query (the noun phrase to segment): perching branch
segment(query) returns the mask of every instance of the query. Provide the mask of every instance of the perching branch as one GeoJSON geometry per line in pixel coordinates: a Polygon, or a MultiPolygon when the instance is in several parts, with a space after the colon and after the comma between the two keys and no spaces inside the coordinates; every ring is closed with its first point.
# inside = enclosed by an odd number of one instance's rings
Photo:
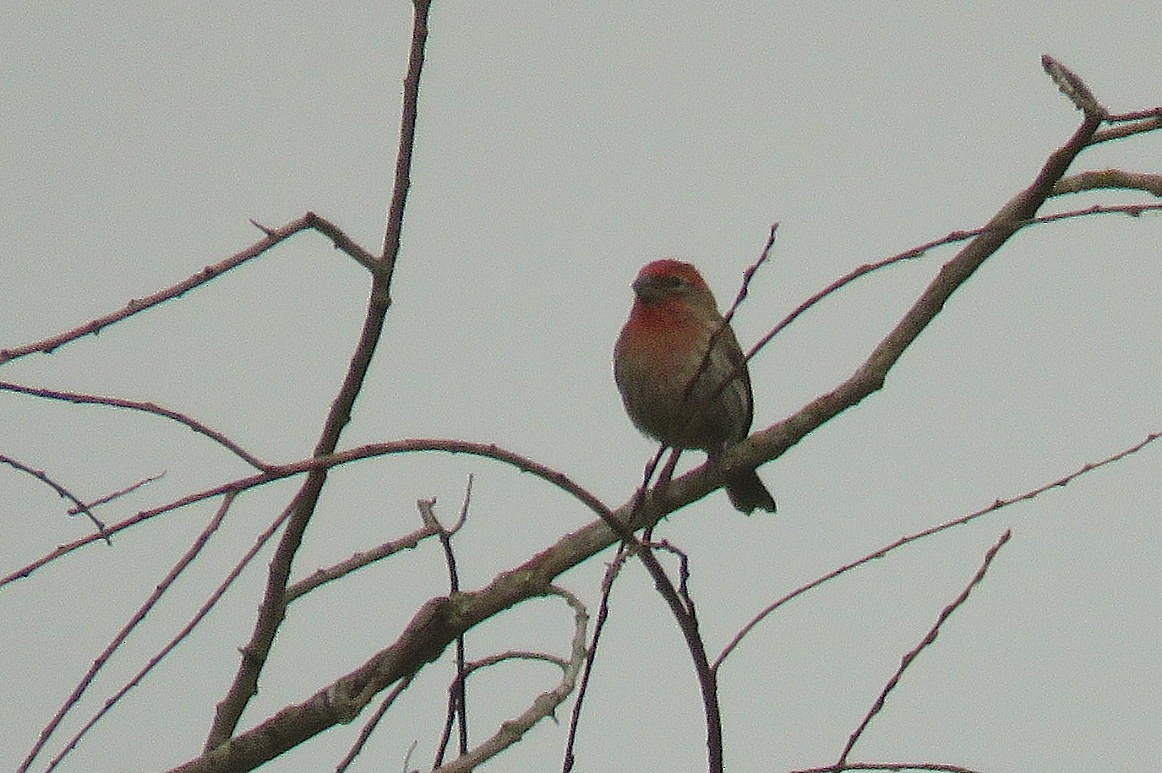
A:
{"type": "Polygon", "coordinates": [[[1025,222],[1033,218],[1078,154],[1084,149],[1102,121],[1102,115],[1088,113],[1069,141],[1050,156],[1032,183],[1003,206],[986,225],[984,231],[973,239],[951,260],[946,263],[913,305],[852,376],[836,388],[813,401],[788,418],[754,434],[722,455],[715,467],[705,465],[672,482],[666,489],[666,496],[685,497],[684,487],[702,483],[702,478],[711,477],[720,485],[732,472],[749,469],[776,458],[824,423],[882,388],[887,374],[908,348],[940,312],[951,297],[1025,222]]]}

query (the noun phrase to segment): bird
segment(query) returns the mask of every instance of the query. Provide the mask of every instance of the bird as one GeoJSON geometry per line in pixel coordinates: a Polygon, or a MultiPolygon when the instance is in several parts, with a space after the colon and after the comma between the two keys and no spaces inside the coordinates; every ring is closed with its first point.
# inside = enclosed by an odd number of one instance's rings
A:
{"type": "MultiPolygon", "coordinates": [[[[614,377],[630,420],[641,432],[680,453],[684,448],[705,450],[711,462],[747,436],[753,419],[753,393],[745,357],[733,330],[724,321],[711,290],[694,265],[673,259],[660,259],[643,266],[633,283],[634,301],[614,348],[614,377]]],[[[734,508],[749,515],[757,509],[775,513],[776,503],[754,469],[732,473],[725,486],[734,508]]]]}

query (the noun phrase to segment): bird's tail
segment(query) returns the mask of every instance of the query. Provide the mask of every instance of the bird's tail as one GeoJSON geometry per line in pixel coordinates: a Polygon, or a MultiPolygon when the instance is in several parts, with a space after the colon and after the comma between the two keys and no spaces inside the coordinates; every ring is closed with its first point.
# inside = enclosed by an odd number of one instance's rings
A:
{"type": "Polygon", "coordinates": [[[729,480],[726,489],[732,505],[739,511],[749,515],[756,509],[760,509],[770,513],[776,513],[776,504],[772,496],[754,470],[749,470],[734,476],[729,480]]]}

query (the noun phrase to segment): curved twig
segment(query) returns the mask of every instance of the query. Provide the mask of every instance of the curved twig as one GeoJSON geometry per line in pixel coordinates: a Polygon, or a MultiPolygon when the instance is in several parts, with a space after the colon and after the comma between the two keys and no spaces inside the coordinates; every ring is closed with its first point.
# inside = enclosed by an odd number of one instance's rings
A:
{"type": "Polygon", "coordinates": [[[574,610],[575,629],[568,664],[557,687],[539,695],[528,709],[516,718],[505,721],[494,735],[467,753],[446,764],[434,769],[431,773],[468,773],[483,762],[491,758],[518,741],[535,724],[546,717],[551,716],[556,708],[573,691],[578,673],[585,659],[586,651],[588,614],[583,603],[574,595],[563,588],[551,585],[550,592],[563,598],[574,610]]]}
{"type": "MultiPolygon", "coordinates": [[[[863,276],[893,265],[922,257],[930,250],[983,236],[991,232],[1011,229],[1015,225],[1017,229],[1064,220],[1106,214],[1125,214],[1135,217],[1149,211],[1162,211],[1162,205],[1142,204],[1125,205],[1096,205],[1083,209],[1029,218],[1019,222],[994,222],[974,229],[953,231],[946,235],[872,263],[863,264],[823,288],[805,300],[781,320],[751,347],[746,354],[746,362],[757,355],[770,341],[804,313],[824,299],[863,276]]],[[[1097,178],[1086,176],[1092,173],[1080,173],[1062,179],[1053,187],[1052,196],[1100,188],[1123,188],[1146,190],[1162,196],[1148,186],[1158,185],[1158,175],[1132,175],[1123,172],[1123,179],[1131,184],[1123,186],[1097,184],[1097,178]]]]}
{"type": "MultiPolygon", "coordinates": [[[[398,441],[370,444],[345,451],[282,465],[269,465],[266,472],[241,478],[187,495],[163,505],[141,511],[130,517],[106,527],[105,532],[110,536],[158,516],[235,490],[240,491],[317,470],[325,470],[359,460],[394,454],[433,451],[477,456],[501,462],[539,477],[576,498],[603,519],[611,519],[611,511],[597,497],[562,473],[526,457],[491,444],[441,439],[408,439],[398,441]]],[[[29,576],[39,568],[98,539],[101,535],[90,535],[59,546],[49,553],[1,578],[0,587],[29,576]]]]}
{"type": "Polygon", "coordinates": [[[74,506],[69,512],[83,512],[97,528],[98,532],[92,539],[102,538],[107,544],[111,545],[111,535],[103,521],[98,518],[87,505],[67,488],[53,479],[44,471],[29,466],[9,456],[0,454],[0,464],[5,464],[17,470],[35,478],[49,487],[61,497],[72,502],[74,506]]]}
{"type": "Polygon", "coordinates": [[[15,393],[78,404],[89,404],[128,409],[164,417],[176,421],[197,433],[209,438],[233,453],[251,466],[259,470],[265,470],[270,466],[258,459],[222,433],[182,413],[151,402],[78,393],[26,386],[9,382],[0,382],[0,391],[7,391],[15,393]]]}

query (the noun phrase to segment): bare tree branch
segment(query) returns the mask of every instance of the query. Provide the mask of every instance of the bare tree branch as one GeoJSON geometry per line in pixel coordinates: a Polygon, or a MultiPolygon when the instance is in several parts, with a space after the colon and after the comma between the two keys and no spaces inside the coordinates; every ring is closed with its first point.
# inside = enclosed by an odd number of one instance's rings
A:
{"type": "Polygon", "coordinates": [[[416,548],[420,542],[436,535],[438,531],[437,527],[425,526],[398,539],[386,542],[372,549],[355,553],[348,559],[330,567],[320,568],[307,577],[289,586],[285,594],[287,604],[325,584],[343,577],[403,550],[416,548]]]}
{"type": "Polygon", "coordinates": [[[1054,187],[1054,195],[1102,189],[1131,190],[1141,190],[1162,198],[1162,174],[1134,173],[1116,169],[1106,169],[1083,172],[1063,178],[1054,187]]]}
{"type": "MultiPolygon", "coordinates": [[[[442,596],[427,601],[394,643],[359,668],[336,681],[302,703],[289,707],[216,749],[174,770],[188,771],[247,770],[337,723],[348,721],[377,693],[434,659],[461,632],[501,610],[546,593],[554,577],[617,540],[617,534],[603,519],[573,532],[513,570],[501,574],[483,590],[458,594],[455,600],[442,596]]],[[[1100,116],[1088,115],[1067,143],[1051,155],[1031,185],[1002,207],[986,228],[945,265],[907,313],[849,379],[784,420],[757,432],[730,450],[716,465],[703,465],[664,486],[633,498],[634,507],[623,506],[611,518],[636,528],[654,523],[663,515],[700,498],[721,485],[729,473],[776,458],[816,428],[882,387],[888,372],[959,287],[1037,211],[1101,123],[1100,116]]]]}
{"type": "Polygon", "coordinates": [[[309,214],[280,228],[267,231],[264,239],[224,260],[206,267],[179,283],[145,297],[131,300],[121,309],[93,320],[76,328],[40,341],[10,348],[0,348],[0,365],[36,352],[50,353],[61,346],[89,334],[96,334],[106,327],[152,307],[181,296],[187,292],[218,277],[252,259],[261,255],[274,246],[299,232],[313,227],[310,219],[314,214],[309,214]]]}
{"type": "MultiPolygon", "coordinates": [[[[223,495],[218,523],[240,491],[296,475],[307,475],[293,502],[221,587],[221,592],[285,521],[287,526],[272,562],[256,624],[230,689],[218,706],[202,755],[174,770],[249,770],[337,723],[351,722],[382,690],[396,686],[365,730],[367,734],[417,672],[476,624],[528,599],[559,594],[574,607],[577,630],[561,686],[540,696],[531,708],[475,750],[467,751],[466,716],[460,757],[439,770],[469,770],[513,743],[568,696],[584,657],[586,614],[579,601],[551,583],[563,572],[621,539],[634,543],[633,532],[720,487],[730,472],[775,459],[815,429],[883,387],[886,375],[957,289],[1012,235],[1030,223],[1115,211],[1136,215],[1162,205],[1129,205],[1034,217],[1049,196],[1099,188],[1132,188],[1160,195],[1156,176],[1111,171],[1062,177],[1080,151],[1096,142],[1162,127],[1157,111],[1110,117],[1079,77],[1048,56],[1042,62],[1057,85],[1086,116],[1073,138],[1050,157],[1035,180],[976,232],[962,232],[855,271],[801,306],[752,350],[751,357],[784,326],[824,296],[872,270],[919,255],[935,244],[972,239],[940,272],[907,313],[849,379],[784,420],[755,433],[712,466],[704,464],[663,488],[643,491],[615,512],[560,473],[496,447],[452,441],[400,441],[335,453],[374,354],[391,302],[391,280],[398,256],[408,189],[430,0],[413,0],[415,11],[395,173],[382,255],[371,256],[336,227],[311,213],[277,230],[256,224],[267,238],[180,283],[58,336],[0,352],[0,364],[38,351],[47,352],[190,290],[258,255],[301,230],[317,230],[371,272],[370,296],[363,327],[344,380],[322,428],[312,458],[287,465],[266,465],[221,435],[176,412],[143,403],[0,384],[9,391],[142,410],[176,420],[229,448],[261,473],[190,495],[124,520],[104,536],[203,499],[223,495]],[[332,467],[365,458],[422,449],[477,454],[532,471],[573,495],[600,517],[480,589],[461,593],[451,559],[452,593],[425,602],[394,644],[300,704],[289,706],[247,732],[234,736],[240,717],[250,701],[288,603],[320,585],[432,535],[448,536],[439,524],[367,552],[288,587],[293,561],[332,467]],[[1123,120],[1125,125],[1098,132],[1106,120],[1123,120]]],[[[722,769],[719,719],[717,765],[713,737],[718,708],[715,690],[717,667],[760,616],[731,643],[712,667],[707,661],[686,583],[685,556],[678,590],[674,588],[649,546],[635,546],[674,612],[694,658],[706,706],[711,769],[722,769]]],[[[966,599],[1008,537],[1008,531],[990,551],[972,583],[943,613],[924,641],[908,655],[831,770],[859,769],[845,758],[909,663],[935,638],[944,620],[966,599]]],[[[198,552],[215,527],[213,523],[94,666],[93,674],[198,552]]],[[[90,537],[63,547],[0,581],[3,585],[94,539],[90,537]]],[[[66,704],[28,758],[30,762],[87,685],[90,674],[66,704]]],[[[124,689],[134,686],[203,616],[199,613],[184,632],[124,689]]],[[[727,320],[744,296],[753,271],[765,259],[774,238],[774,226],[763,257],[748,273],[727,320]]],[[[469,670],[462,654],[457,678],[462,685],[469,670]]],[[[93,723],[89,722],[53,763],[53,767],[93,723]]],[[[968,770],[933,764],[929,770],[968,770]]],[[[884,769],[906,769],[898,762],[884,769]]]]}
{"type": "Polygon", "coordinates": [[[846,763],[840,766],[833,765],[792,771],[789,773],[842,773],[846,771],[926,771],[932,773],[983,773],[978,770],[959,765],[925,762],[897,763],[879,763],[866,762],[862,763],[846,763]]]}
{"type": "Polygon", "coordinates": [[[843,565],[812,581],[797,588],[766,607],[754,616],[735,636],[720,653],[713,666],[716,671],[748,634],[762,621],[779,608],[819,586],[853,569],[883,557],[896,549],[957,526],[964,525],[980,517],[1017,503],[1030,500],[1052,489],[1064,487],[1075,479],[1139,452],[1162,436],[1162,431],[1150,434],[1141,441],[1097,462],[1087,463],[1074,472],[1013,497],[1005,499],[998,498],[988,506],[960,517],[903,537],[856,560],[843,565]]]}
{"type": "Polygon", "coordinates": [[[602,580],[600,601],[591,642],[589,646],[578,692],[571,714],[562,763],[562,773],[571,773],[576,761],[574,751],[577,733],[590,678],[594,668],[601,638],[609,613],[609,603],[614,582],[628,559],[627,543],[623,542],[620,546],[615,557],[607,566],[602,580]]]}
{"type": "Polygon", "coordinates": [[[1004,205],[986,226],[986,230],[971,241],[951,260],[947,262],[909,310],[849,379],[832,391],[821,396],[787,419],[755,433],[723,454],[714,468],[707,464],[672,482],[666,489],[666,494],[682,499],[695,492],[683,492],[684,488],[707,476],[720,483],[738,471],[750,469],[779,456],[817,427],[881,389],[888,372],[931,321],[937,316],[953,293],[1028,220],[1032,218],[1101,123],[1101,117],[1088,114],[1069,141],[1050,156],[1031,185],[1004,205]]]}
{"type": "Polygon", "coordinates": [[[209,438],[233,453],[251,466],[259,470],[266,470],[268,465],[255,457],[222,433],[215,430],[183,413],[149,402],[31,387],[8,382],[0,382],[0,390],[77,404],[101,405],[138,411],[160,416],[173,420],[204,436],[209,438]]]}
{"type": "Polygon", "coordinates": [[[1010,539],[1012,533],[1007,529],[992,547],[987,551],[982,563],[970,582],[954,600],[942,610],[937,620],[919,644],[904,655],[898,668],[889,680],[874,703],[849,739],[836,763],[836,767],[844,765],[850,752],[874,717],[881,711],[889,694],[899,682],[904,672],[920,653],[935,641],[944,622],[959,608],[966,602],[973,589],[982,582],[986,573],[997,553],[1010,539]]]}
{"type": "MultiPolygon", "coordinates": [[[[1109,141],[1117,140],[1137,134],[1158,130],[1162,127],[1162,115],[1157,114],[1162,108],[1155,108],[1149,112],[1154,116],[1118,126],[1111,126],[1096,132],[1091,141],[1093,145],[1109,141]]],[[[1109,120],[1115,120],[1115,116],[1111,116],[1109,120]]]]}
{"type": "MultiPolygon", "coordinates": [[[[226,495],[209,523],[198,536],[193,544],[158,585],[143,604],[94,661],[89,669],[55,715],[41,732],[37,741],[25,759],[20,769],[21,773],[28,769],[67,714],[77,703],[109,659],[156,605],[177,579],[199,554],[220,526],[233,503],[236,494],[232,492],[226,495]]],[[[87,730],[115,703],[116,699],[108,701],[104,710],[81,730],[47,768],[52,770],[76,744],[87,730]]]]}
{"type": "MultiPolygon", "coordinates": [[[[333,453],[350,416],[380,338],[391,301],[390,287],[399,248],[408,189],[410,164],[415,137],[416,114],[426,38],[429,0],[415,0],[410,59],[404,86],[403,111],[392,200],[389,209],[384,253],[373,273],[368,306],[363,327],[346,375],[328,414],[314,452],[315,457],[333,453]]],[[[257,690],[259,676],[264,666],[276,633],[285,615],[285,592],[293,561],[315,509],[327,477],[326,467],[311,471],[295,499],[295,508],[271,562],[266,589],[251,638],[245,647],[236,675],[225,697],[218,703],[205,746],[207,752],[225,742],[232,735],[245,708],[257,690]]]]}
{"type": "MultiPolygon", "coordinates": [[[[336,767],[336,773],[343,773],[361,752],[370,737],[389,708],[393,705],[395,701],[410,685],[412,681],[410,677],[402,680],[391,690],[361,730],[359,736],[348,753],[336,767]]],[[[412,747],[414,750],[415,742],[412,747]]]]}
{"type": "MultiPolygon", "coordinates": [[[[459,754],[466,754],[468,750],[468,726],[464,635],[460,634],[455,640],[455,676],[449,691],[445,727],[435,755],[434,768],[442,764],[454,723],[459,725],[459,754]]],[[[457,594],[460,589],[459,575],[454,551],[452,547],[452,537],[466,521],[471,499],[472,478],[470,474],[459,519],[452,528],[445,528],[439,522],[434,512],[435,500],[421,500],[417,502],[424,524],[434,524],[438,529],[438,536],[442,547],[449,576],[449,594],[457,594]]]]}
{"type": "MultiPolygon", "coordinates": [[[[165,473],[164,472],[144,478],[128,486],[93,500],[88,503],[88,507],[93,508],[110,503],[164,477],[165,473]]],[[[75,515],[82,511],[75,507],[68,511],[70,515],[75,515]]]]}
{"type": "Polygon", "coordinates": [[[1041,60],[1042,65],[1062,93],[1072,101],[1076,108],[1084,112],[1087,116],[1105,119],[1107,112],[1099,103],[1084,81],[1078,76],[1049,55],[1042,55],[1041,60]]]}
{"type": "MultiPolygon", "coordinates": [[[[570,494],[602,518],[609,518],[610,509],[588,491],[562,473],[526,457],[491,444],[457,440],[431,439],[412,439],[366,445],[332,454],[302,460],[286,465],[268,465],[266,471],[192,493],[163,505],[141,511],[135,515],[106,527],[106,533],[111,536],[158,516],[235,490],[240,491],[320,469],[328,469],[355,461],[393,454],[432,451],[479,456],[501,462],[538,477],[570,494]]],[[[101,535],[90,535],[59,546],[49,553],[1,578],[0,587],[19,579],[25,578],[41,567],[73,551],[100,539],[101,535]]]]}

